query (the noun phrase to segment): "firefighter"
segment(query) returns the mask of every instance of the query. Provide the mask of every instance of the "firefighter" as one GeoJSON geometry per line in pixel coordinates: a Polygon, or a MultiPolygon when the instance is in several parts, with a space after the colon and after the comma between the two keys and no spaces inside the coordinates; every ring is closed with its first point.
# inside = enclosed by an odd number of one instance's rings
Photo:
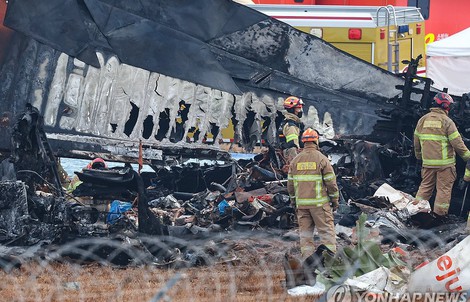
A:
{"type": "Polygon", "coordinates": [[[319,136],[317,131],[309,128],[304,131],[302,138],[304,145],[303,151],[296,156],[292,161],[289,168],[288,179],[288,191],[291,201],[295,202],[300,234],[300,243],[302,258],[305,259],[315,252],[313,233],[315,226],[320,236],[320,244],[324,244],[330,251],[336,252],[336,240],[333,215],[333,211],[338,207],[339,192],[334,171],[327,157],[322,154],[319,150],[318,142],[319,136]]]}
{"type": "Polygon", "coordinates": [[[285,118],[282,129],[282,133],[285,140],[282,147],[284,155],[288,163],[296,156],[300,147],[299,138],[300,134],[303,130],[303,124],[300,119],[303,113],[302,109],[303,105],[303,101],[295,96],[290,96],[285,99],[284,104],[284,108],[288,111],[284,114],[285,118]]]}
{"type": "Polygon", "coordinates": [[[57,170],[59,177],[60,182],[63,187],[66,188],[70,185],[71,180],[67,173],[63,167],[61,163],[60,157],[58,160],[57,158],[57,170]]]}
{"type": "Polygon", "coordinates": [[[447,215],[449,208],[452,188],[456,178],[455,157],[455,152],[466,161],[470,158],[470,152],[465,145],[457,129],[455,124],[448,116],[453,100],[451,96],[446,93],[437,93],[434,98],[433,105],[429,112],[418,121],[414,134],[414,144],[415,156],[422,165],[421,174],[422,180],[416,196],[417,200],[429,200],[436,186],[437,191],[434,206],[434,212],[440,215],[447,215]]]}
{"type": "MultiPolygon", "coordinates": [[[[101,158],[96,158],[89,162],[85,168],[88,169],[106,170],[108,167],[107,163],[101,158]]],[[[79,180],[78,175],[74,175],[67,188],[67,193],[71,193],[83,182],[79,180]]]]}

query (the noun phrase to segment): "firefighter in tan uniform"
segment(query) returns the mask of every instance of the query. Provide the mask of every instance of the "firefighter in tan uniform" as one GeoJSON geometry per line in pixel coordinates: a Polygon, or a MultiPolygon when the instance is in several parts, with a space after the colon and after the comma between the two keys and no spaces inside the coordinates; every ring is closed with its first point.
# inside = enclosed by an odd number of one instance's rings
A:
{"type": "Polygon", "coordinates": [[[284,108],[288,111],[284,114],[285,118],[284,124],[282,128],[282,133],[285,140],[283,147],[284,158],[285,157],[288,163],[296,156],[300,147],[299,139],[301,132],[303,129],[303,124],[300,119],[303,113],[302,109],[303,105],[303,101],[297,97],[291,96],[286,98],[284,102],[284,108]]]}
{"type": "Polygon", "coordinates": [[[308,127],[302,135],[302,141],[305,145],[303,151],[294,158],[289,167],[288,182],[287,189],[292,201],[294,199],[296,205],[300,236],[300,244],[302,257],[305,259],[315,252],[315,247],[313,237],[314,228],[316,227],[320,236],[320,244],[323,244],[332,251],[336,253],[336,239],[332,207],[334,209],[338,208],[339,192],[334,171],[327,157],[322,154],[319,150],[318,143],[318,132],[308,127]]]}
{"type": "Polygon", "coordinates": [[[447,116],[453,101],[452,97],[445,93],[438,93],[434,98],[434,103],[428,114],[424,115],[418,122],[414,134],[414,146],[416,158],[422,162],[422,168],[421,173],[422,181],[416,196],[417,200],[429,200],[436,186],[437,192],[434,205],[434,212],[440,215],[447,215],[450,203],[452,188],[456,178],[455,157],[455,152],[466,161],[470,159],[470,152],[465,145],[458,131],[454,122],[447,116]]]}

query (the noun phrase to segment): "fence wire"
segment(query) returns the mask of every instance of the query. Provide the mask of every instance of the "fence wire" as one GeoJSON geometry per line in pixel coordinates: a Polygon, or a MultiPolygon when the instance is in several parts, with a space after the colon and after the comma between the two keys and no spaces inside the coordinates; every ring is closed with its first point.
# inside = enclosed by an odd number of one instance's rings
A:
{"type": "MultiPolygon", "coordinates": [[[[4,248],[3,254],[12,256],[2,256],[2,265],[0,289],[1,300],[22,301],[317,301],[319,296],[292,297],[287,294],[285,270],[283,265],[286,253],[295,257],[301,257],[296,232],[290,231],[289,235],[263,230],[254,230],[249,232],[220,233],[197,239],[191,238],[185,239],[170,237],[129,237],[122,235],[111,238],[84,238],[62,245],[40,244],[28,248],[18,247],[4,248]]],[[[460,240],[459,236],[451,236],[447,238],[430,231],[421,230],[415,234],[408,232],[414,239],[412,244],[402,244],[398,241],[381,244],[380,237],[374,239],[384,253],[395,247],[401,247],[406,253],[400,257],[408,267],[413,268],[425,261],[431,261],[449,250],[460,240]]],[[[361,266],[350,262],[345,278],[353,275],[361,266]]],[[[347,245],[341,239],[339,245],[347,245]]]]}

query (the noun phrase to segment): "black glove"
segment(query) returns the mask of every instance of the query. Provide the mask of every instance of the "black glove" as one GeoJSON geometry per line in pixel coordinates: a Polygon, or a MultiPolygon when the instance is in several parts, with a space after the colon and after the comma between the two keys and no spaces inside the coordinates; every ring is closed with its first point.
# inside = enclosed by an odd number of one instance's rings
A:
{"type": "Polygon", "coordinates": [[[460,178],[459,182],[458,180],[458,187],[460,190],[464,190],[466,186],[468,183],[469,182],[465,182],[463,178],[460,178]]]}

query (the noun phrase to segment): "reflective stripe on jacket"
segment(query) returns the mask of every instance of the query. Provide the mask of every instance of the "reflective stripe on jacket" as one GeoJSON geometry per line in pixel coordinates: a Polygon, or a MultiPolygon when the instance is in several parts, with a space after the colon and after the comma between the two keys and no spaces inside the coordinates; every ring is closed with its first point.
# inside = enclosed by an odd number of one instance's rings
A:
{"type": "Polygon", "coordinates": [[[307,208],[314,206],[321,206],[326,203],[332,201],[338,201],[339,197],[339,191],[337,186],[335,173],[327,157],[320,152],[317,145],[313,143],[305,144],[303,151],[294,158],[289,167],[288,182],[287,189],[291,198],[295,198],[297,207],[307,208]]]}
{"type": "Polygon", "coordinates": [[[286,143],[293,142],[297,148],[300,148],[299,140],[300,132],[300,128],[291,124],[301,124],[300,118],[294,114],[287,112],[285,115],[286,120],[290,120],[294,121],[294,123],[290,123],[286,122],[282,130],[284,136],[286,141],[286,143]]]}
{"type": "Polygon", "coordinates": [[[470,158],[470,152],[465,145],[458,131],[454,122],[448,117],[446,112],[439,108],[431,108],[429,113],[425,115],[418,121],[414,134],[414,147],[416,158],[423,161],[423,167],[434,168],[441,168],[455,165],[455,151],[466,161],[470,158]]]}

